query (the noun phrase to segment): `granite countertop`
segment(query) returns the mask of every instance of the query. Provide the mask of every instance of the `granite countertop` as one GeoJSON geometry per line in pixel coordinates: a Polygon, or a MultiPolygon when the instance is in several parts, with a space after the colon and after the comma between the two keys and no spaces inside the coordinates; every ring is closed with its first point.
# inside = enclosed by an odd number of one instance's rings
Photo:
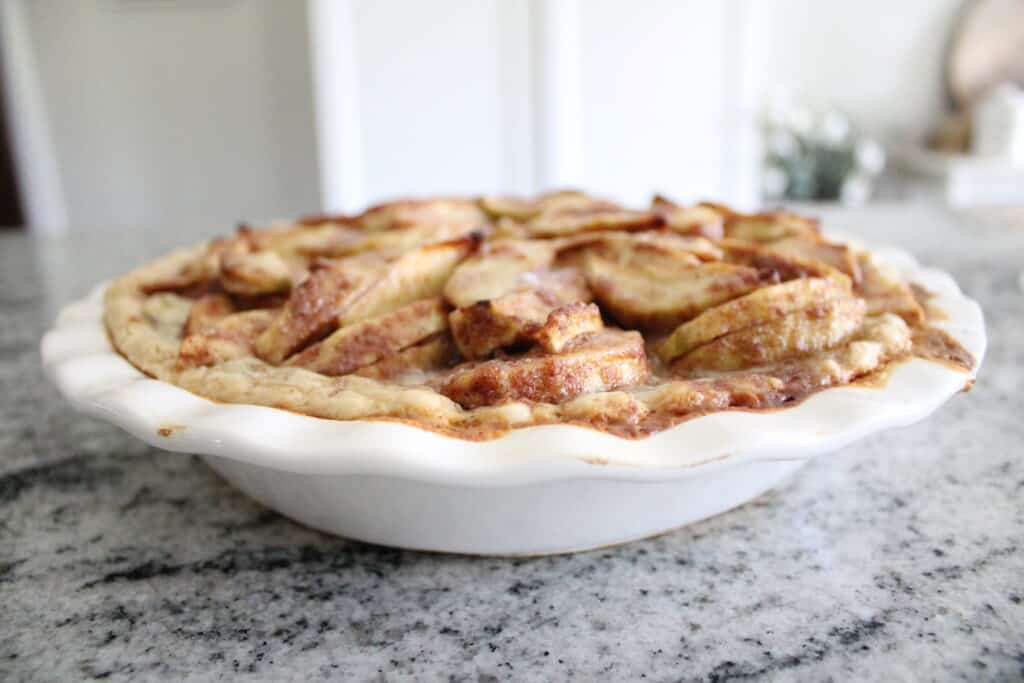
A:
{"type": "Polygon", "coordinates": [[[775,680],[1019,680],[1024,677],[1024,422],[1015,399],[1024,381],[1024,227],[977,220],[921,205],[898,205],[832,214],[830,224],[907,246],[928,262],[949,270],[986,309],[991,346],[975,390],[956,397],[925,423],[876,436],[813,462],[782,487],[733,512],[681,530],[613,549],[538,559],[494,559],[405,552],[331,538],[288,521],[236,493],[194,457],[158,452],[106,424],[74,413],[42,377],[37,345],[57,309],[98,282],[187,239],[181,230],[34,240],[0,235],[0,665],[0,680],[107,680],[248,678],[267,681],[337,679],[561,680],[630,679],[720,681],[769,677],[775,680]]]}

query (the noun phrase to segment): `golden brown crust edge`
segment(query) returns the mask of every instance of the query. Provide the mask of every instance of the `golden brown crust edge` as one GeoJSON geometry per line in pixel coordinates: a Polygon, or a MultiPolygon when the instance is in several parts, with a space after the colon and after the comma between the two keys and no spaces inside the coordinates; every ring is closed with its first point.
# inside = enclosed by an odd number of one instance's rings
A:
{"type": "MultiPolygon", "coordinates": [[[[714,380],[674,380],[636,391],[615,391],[586,394],[561,404],[515,402],[467,410],[429,387],[406,387],[357,376],[329,377],[298,368],[272,366],[252,357],[216,366],[176,370],[177,340],[164,336],[146,318],[147,297],[140,287],[147,273],[180,262],[183,252],[176,253],[119,279],[106,292],[105,322],[113,347],[143,372],[213,401],[262,405],[322,418],[342,420],[368,419],[396,421],[463,439],[478,440],[494,439],[518,427],[562,422],[597,429],[628,438],[641,438],[701,414],[732,408],[772,408],[776,405],[749,400],[749,388],[764,392],[784,390],[783,382],[768,375],[750,374],[738,389],[714,380]]],[[[820,367],[816,375],[821,388],[845,382],[879,368],[887,355],[902,356],[909,332],[901,320],[890,315],[886,334],[851,344],[841,352],[856,360],[842,367],[831,358],[814,359],[820,367]],[[894,326],[897,343],[891,342],[894,326]]]]}
{"type": "Polygon", "coordinates": [[[755,369],[735,378],[672,379],[625,389],[584,394],[558,404],[532,401],[511,401],[504,404],[467,409],[427,386],[409,386],[353,375],[330,377],[296,367],[270,365],[254,357],[239,358],[217,365],[183,368],[178,365],[180,339],[173,335],[187,315],[192,300],[170,293],[149,293],[148,283],[159,280],[204,257],[205,246],[181,249],[129,273],[112,284],[105,295],[104,322],[114,348],[145,374],[218,402],[262,405],[317,417],[341,420],[367,419],[397,421],[464,439],[491,439],[523,426],[562,423],[591,427],[625,437],[641,438],[696,416],[725,409],[769,409],[788,405],[821,389],[852,381],[910,356],[913,332],[899,317],[884,313],[865,325],[859,337],[840,348],[762,372],[755,369]]]}

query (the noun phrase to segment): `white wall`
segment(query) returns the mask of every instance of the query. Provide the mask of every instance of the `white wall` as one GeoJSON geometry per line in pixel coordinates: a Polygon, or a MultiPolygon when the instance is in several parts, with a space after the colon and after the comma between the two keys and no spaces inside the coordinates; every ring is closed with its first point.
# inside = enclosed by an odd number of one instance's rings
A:
{"type": "MultiPolygon", "coordinates": [[[[353,74],[341,94],[350,114],[325,123],[356,131],[359,144],[320,155],[346,168],[337,178],[355,179],[355,205],[397,195],[443,192],[535,191],[549,184],[580,183],[595,191],[638,202],[658,190],[686,199],[712,197],[744,203],[751,198],[751,172],[758,162],[748,134],[762,95],[782,85],[839,103],[876,132],[923,127],[936,118],[942,103],[940,64],[958,0],[866,0],[856,3],[778,0],[309,0],[344,4],[350,49],[332,52],[353,74]]],[[[258,0],[11,0],[25,3],[71,224],[81,227],[205,221],[219,228],[238,219],[302,213],[317,208],[320,198],[306,2],[258,0]]]]}
{"type": "MultiPolygon", "coordinates": [[[[358,113],[362,137],[361,183],[365,202],[412,193],[443,192],[532,192],[552,185],[572,184],[631,201],[645,202],[655,189],[686,197],[735,197],[733,155],[721,151],[730,144],[733,123],[735,61],[726,49],[733,15],[744,0],[710,3],[699,0],[586,0],[454,0],[419,3],[406,0],[352,0],[353,12],[344,18],[355,41],[354,55],[343,51],[326,56],[337,70],[355,69],[356,77],[345,82],[359,102],[358,113]]],[[[347,165],[353,160],[340,149],[323,155],[347,165]]],[[[338,127],[357,125],[351,120],[336,119],[338,127]]]]}
{"type": "Polygon", "coordinates": [[[364,181],[370,197],[412,193],[492,192],[503,186],[504,155],[502,129],[506,122],[501,77],[502,37],[523,35],[524,26],[501,25],[500,0],[434,0],[425,3],[402,0],[361,0],[355,3],[354,23],[363,135],[364,181]]]}
{"type": "Polygon", "coordinates": [[[733,161],[725,151],[729,143],[732,100],[730,94],[738,86],[726,46],[731,31],[729,2],[591,0],[585,3],[583,15],[584,145],[586,186],[634,202],[646,202],[654,189],[688,200],[730,195],[735,188],[727,186],[728,164],[733,161]]]}
{"type": "Polygon", "coordinates": [[[781,86],[841,106],[874,133],[884,135],[907,131],[920,131],[938,121],[945,105],[942,77],[945,54],[962,0],[860,0],[853,2],[810,0],[770,0],[750,3],[757,26],[755,54],[761,92],[766,94],[781,86]]]}
{"type": "Polygon", "coordinates": [[[445,0],[428,4],[401,0],[352,0],[359,110],[362,128],[365,201],[410,193],[503,190],[532,191],[567,181],[632,202],[643,202],[655,190],[687,199],[714,197],[747,205],[756,198],[757,149],[752,131],[755,118],[767,95],[781,87],[842,106],[873,132],[885,135],[895,129],[923,129],[937,119],[942,109],[941,60],[960,0],[912,0],[841,3],[806,0],[445,0]],[[552,95],[550,79],[562,90],[552,95]]]}
{"type": "Polygon", "coordinates": [[[304,211],[318,204],[316,165],[304,4],[250,0],[143,2],[136,0],[31,0],[26,6],[71,225],[95,228],[202,221],[223,227],[241,218],[261,218],[304,211]]]}

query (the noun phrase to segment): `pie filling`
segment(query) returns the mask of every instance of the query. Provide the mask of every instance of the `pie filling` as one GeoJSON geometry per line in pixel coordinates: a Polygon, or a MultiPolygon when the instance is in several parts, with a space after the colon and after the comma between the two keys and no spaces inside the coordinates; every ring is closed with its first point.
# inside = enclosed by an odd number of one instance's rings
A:
{"type": "Polygon", "coordinates": [[[322,418],[396,420],[468,439],[488,439],[522,426],[556,423],[584,425],[629,438],[642,438],[694,416],[730,409],[780,409],[825,388],[883,378],[891,364],[916,356],[969,371],[976,361],[953,339],[929,323],[942,313],[928,304],[928,294],[866,253],[824,239],[815,220],[785,211],[745,215],[716,204],[684,206],[658,196],[647,210],[635,210],[577,192],[558,192],[531,199],[500,197],[407,200],[382,204],[355,216],[318,216],[257,230],[242,225],[235,235],[174,253],[118,279],[106,293],[105,324],[116,349],[143,372],[215,401],[267,405],[322,418]]]}

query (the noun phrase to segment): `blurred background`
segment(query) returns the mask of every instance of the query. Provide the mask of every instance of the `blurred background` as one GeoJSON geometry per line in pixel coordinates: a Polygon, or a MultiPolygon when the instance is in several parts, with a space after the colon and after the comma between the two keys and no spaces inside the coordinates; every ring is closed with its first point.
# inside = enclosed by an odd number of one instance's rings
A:
{"type": "Polygon", "coordinates": [[[4,122],[0,160],[0,225],[26,225],[38,232],[102,230],[191,223],[222,232],[240,219],[259,220],[325,210],[354,210],[387,197],[433,193],[521,193],[571,186],[642,204],[657,190],[681,200],[718,199],[746,208],[789,201],[862,203],[920,196],[955,206],[1024,205],[1024,3],[1019,0],[864,0],[852,4],[806,0],[306,0],[0,0],[4,122]]]}

